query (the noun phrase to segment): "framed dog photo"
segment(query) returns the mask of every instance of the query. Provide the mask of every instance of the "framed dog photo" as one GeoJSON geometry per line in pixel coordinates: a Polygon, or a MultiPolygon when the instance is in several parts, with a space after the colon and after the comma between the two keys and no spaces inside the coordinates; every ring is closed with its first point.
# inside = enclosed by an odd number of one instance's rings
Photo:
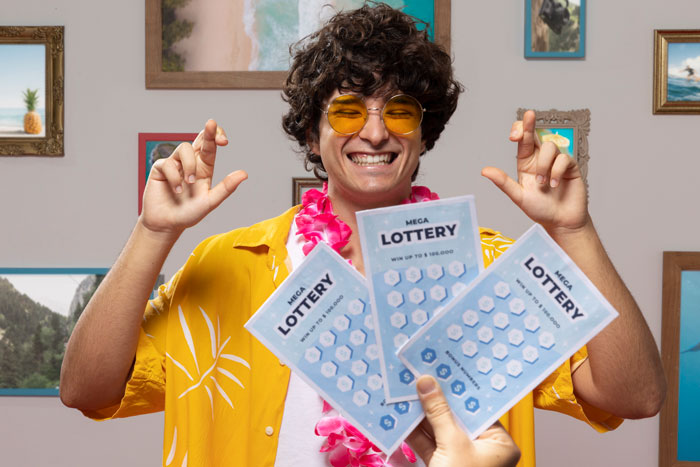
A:
{"type": "Polygon", "coordinates": [[[654,30],[654,77],[653,114],[700,114],[700,30],[654,30]]]}
{"type": "MultiPolygon", "coordinates": [[[[586,109],[563,111],[551,109],[545,111],[535,110],[536,118],[536,132],[541,144],[550,140],[555,144],[561,153],[566,154],[576,160],[584,181],[588,186],[587,175],[589,155],[587,138],[590,130],[590,111],[586,109]]],[[[527,109],[519,108],[516,114],[517,121],[522,119],[527,109]]]]}
{"type": "Polygon", "coordinates": [[[154,163],[160,159],[169,157],[179,144],[186,142],[192,143],[197,136],[197,133],[139,133],[138,137],[139,157],[138,188],[138,213],[141,213],[142,207],[143,195],[148,176],[154,163]]]}
{"type": "Polygon", "coordinates": [[[525,38],[524,49],[526,58],[581,58],[585,56],[585,32],[586,0],[525,0],[525,38]]]}

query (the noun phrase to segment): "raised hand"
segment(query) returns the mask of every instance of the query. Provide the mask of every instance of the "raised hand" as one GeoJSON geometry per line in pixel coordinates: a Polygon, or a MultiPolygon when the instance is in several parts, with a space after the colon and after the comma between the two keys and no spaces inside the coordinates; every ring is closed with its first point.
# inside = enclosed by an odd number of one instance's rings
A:
{"type": "Polygon", "coordinates": [[[420,400],[427,418],[408,436],[407,441],[428,467],[507,467],[516,465],[520,456],[520,451],[508,434],[499,423],[494,424],[473,441],[456,423],[447,401],[440,387],[432,376],[422,375],[417,382],[417,388],[420,400]]]}
{"type": "Polygon", "coordinates": [[[517,154],[517,164],[518,182],[514,181],[503,170],[492,167],[485,167],[481,173],[502,190],[532,220],[541,224],[550,232],[562,229],[572,231],[580,229],[589,222],[586,187],[576,161],[568,155],[560,153],[556,145],[551,142],[540,143],[535,132],[535,112],[527,111],[522,120],[514,123],[511,130],[510,140],[518,143],[517,154]]]}
{"type": "Polygon", "coordinates": [[[234,171],[212,188],[212,183],[217,147],[228,145],[228,139],[223,131],[214,120],[208,120],[204,128],[192,144],[182,142],[168,158],[156,161],[152,167],[144,193],[143,208],[140,221],[150,231],[174,234],[179,234],[185,229],[196,224],[234,192],[240,183],[248,177],[244,171],[234,171]]]}

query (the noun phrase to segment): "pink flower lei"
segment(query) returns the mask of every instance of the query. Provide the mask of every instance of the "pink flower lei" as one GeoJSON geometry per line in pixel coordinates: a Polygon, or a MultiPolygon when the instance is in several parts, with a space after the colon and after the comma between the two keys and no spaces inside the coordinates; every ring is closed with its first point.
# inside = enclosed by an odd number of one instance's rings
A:
{"type": "MultiPolygon", "coordinates": [[[[329,460],[332,467],[390,467],[385,459],[380,455],[381,451],[358,430],[341,416],[328,416],[323,418],[316,424],[315,431],[316,435],[325,436],[326,440],[319,452],[329,452],[329,460]]],[[[322,191],[312,189],[305,192],[302,198],[302,207],[296,217],[297,234],[302,235],[306,241],[303,247],[303,255],[308,255],[319,242],[323,241],[339,253],[348,242],[352,232],[349,226],[333,214],[332,205],[327,193],[328,189],[327,183],[324,182],[322,191]]],[[[402,205],[439,199],[438,195],[423,186],[412,186],[410,197],[402,202],[402,205]]],[[[417,460],[415,454],[404,441],[401,446],[402,452],[411,464],[417,460]]],[[[331,406],[324,400],[323,410],[324,414],[331,410],[331,406]]]]}

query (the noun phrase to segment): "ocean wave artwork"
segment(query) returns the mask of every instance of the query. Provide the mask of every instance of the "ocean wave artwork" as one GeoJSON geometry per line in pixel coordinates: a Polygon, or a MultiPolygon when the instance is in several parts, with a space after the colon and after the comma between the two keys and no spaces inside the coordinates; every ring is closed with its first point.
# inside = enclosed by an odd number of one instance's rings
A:
{"type": "MultiPolygon", "coordinates": [[[[312,33],[337,12],[359,8],[365,4],[364,0],[191,0],[176,11],[177,19],[192,23],[191,33],[173,45],[172,49],[184,59],[184,71],[283,71],[288,69],[290,57],[289,46],[312,33]]],[[[383,0],[386,4],[433,24],[435,2],[423,0],[383,0]]]]}
{"type": "Polygon", "coordinates": [[[689,79],[685,78],[669,77],[667,89],[667,101],[700,101],[700,80],[689,79]]]}
{"type": "Polygon", "coordinates": [[[700,43],[668,43],[668,66],[667,97],[667,101],[700,101],[700,43]]]}

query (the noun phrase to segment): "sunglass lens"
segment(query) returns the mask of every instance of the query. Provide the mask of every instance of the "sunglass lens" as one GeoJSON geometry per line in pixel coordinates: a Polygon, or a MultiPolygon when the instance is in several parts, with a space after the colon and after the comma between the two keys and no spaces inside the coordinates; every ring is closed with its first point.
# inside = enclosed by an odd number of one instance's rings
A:
{"type": "Polygon", "coordinates": [[[360,98],[350,95],[345,95],[338,97],[331,102],[327,114],[329,123],[334,130],[342,134],[352,134],[362,129],[367,119],[367,109],[364,103],[360,98]]]}
{"type": "Polygon", "coordinates": [[[422,121],[422,108],[419,102],[413,97],[406,95],[398,95],[390,99],[385,105],[383,115],[383,119],[387,128],[391,131],[398,134],[408,134],[416,130],[420,125],[422,121]]]}

